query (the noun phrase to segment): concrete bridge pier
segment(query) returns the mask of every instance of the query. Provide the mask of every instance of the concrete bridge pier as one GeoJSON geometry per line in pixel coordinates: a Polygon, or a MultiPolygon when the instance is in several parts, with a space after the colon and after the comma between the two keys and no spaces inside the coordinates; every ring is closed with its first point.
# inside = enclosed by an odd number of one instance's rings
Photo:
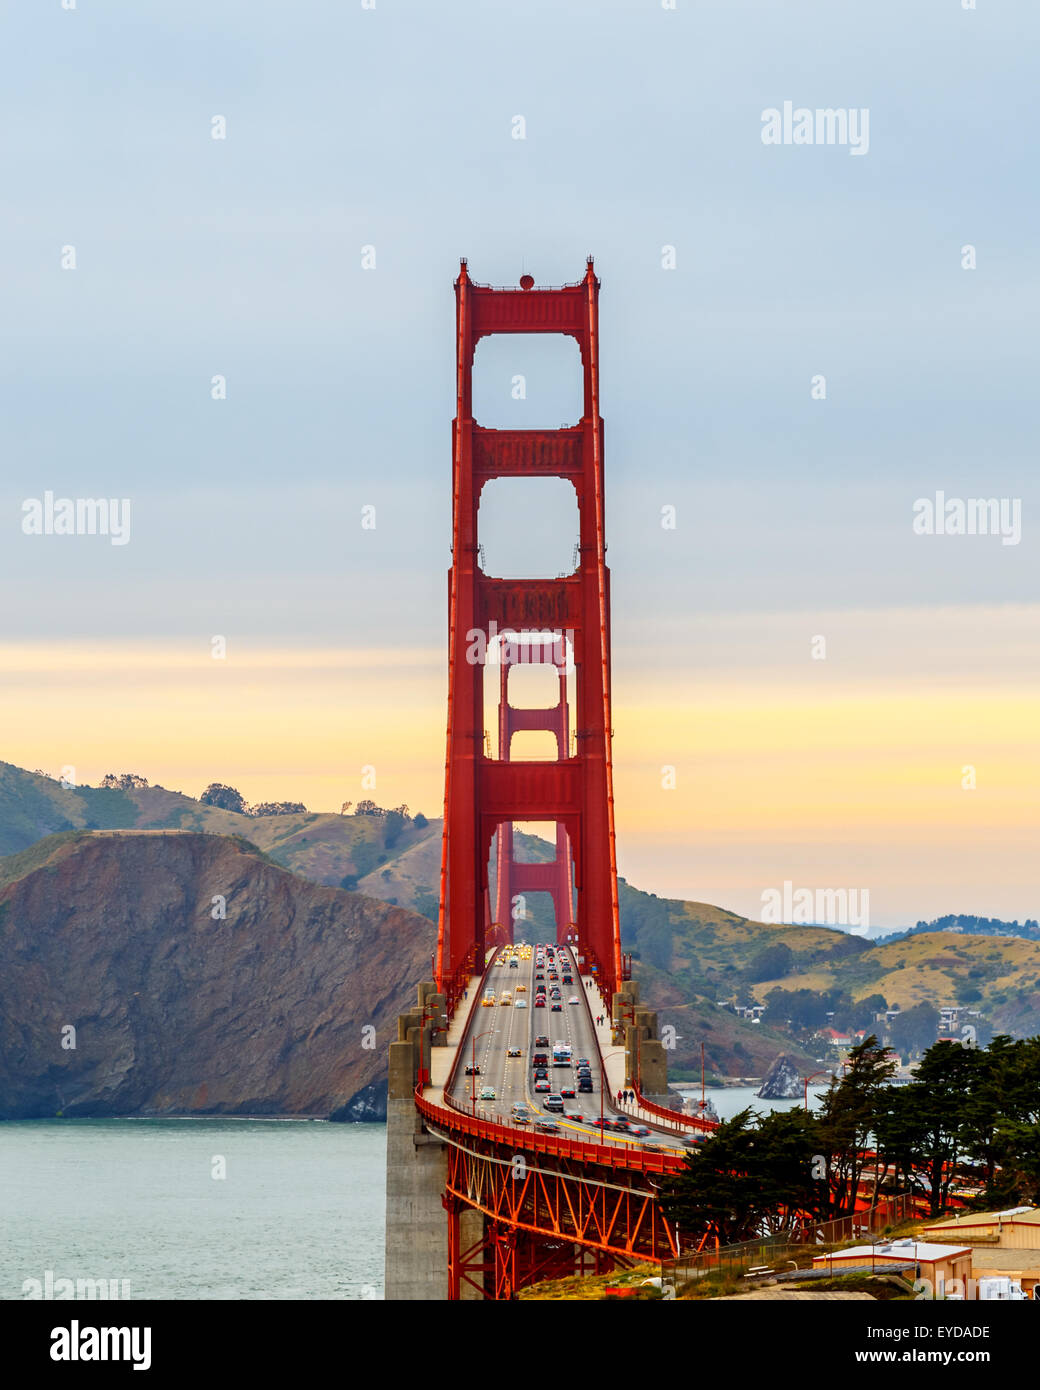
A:
{"type": "MultiPolygon", "coordinates": [[[[398,1018],[398,1040],[390,1044],[387,1113],[387,1164],[385,1266],[385,1299],[390,1300],[447,1300],[449,1296],[448,1261],[448,1216],[443,1201],[447,1169],[443,1142],[427,1132],[413,1101],[421,1064],[428,1077],[431,1065],[431,1048],[445,1045],[447,1023],[443,996],[437,994],[432,981],[419,984],[417,1007],[398,1018]]],[[[469,1208],[459,1213],[459,1237],[463,1251],[483,1240],[484,1215],[469,1208]]],[[[462,1280],[458,1297],[479,1299],[482,1295],[462,1280]]]]}
{"type": "Polygon", "coordinates": [[[639,982],[630,980],[612,998],[612,1018],[615,1032],[624,1038],[626,1075],[638,1082],[641,1093],[648,1100],[665,1107],[677,1110],[681,1109],[681,1099],[668,1089],[666,1052],[658,1034],[657,1012],[641,1006],[639,1002],[639,982]]]}

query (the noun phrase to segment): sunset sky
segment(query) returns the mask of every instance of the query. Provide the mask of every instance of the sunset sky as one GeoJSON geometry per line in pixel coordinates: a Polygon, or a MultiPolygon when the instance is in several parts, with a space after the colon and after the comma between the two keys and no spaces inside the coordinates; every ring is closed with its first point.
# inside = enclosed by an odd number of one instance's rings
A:
{"type": "MultiPolygon", "coordinates": [[[[783,885],[866,888],[878,926],[958,911],[1020,919],[1038,915],[1040,595],[1037,557],[1035,184],[1032,61],[1040,14],[1025,1],[964,12],[957,3],[679,5],[675,13],[635,0],[453,5],[380,0],[375,11],[323,0],[285,7],[195,1],[144,10],[98,0],[73,12],[33,5],[7,17],[8,53],[49,53],[49,64],[8,62],[0,99],[21,137],[1,151],[6,297],[0,425],[0,759],[89,782],[124,769],[196,795],[213,779],[235,784],[249,800],[296,799],[323,811],[365,795],[437,816],[442,797],[455,275],[462,254],[477,282],[573,282],[593,252],[600,279],[609,564],[612,572],[616,785],[620,872],[640,887],[759,914],[763,891],[783,885]],[[762,110],[795,105],[870,110],[870,151],[763,145],[762,110]],[[54,496],[130,498],[131,540],[23,533],[24,502],[54,496]],[[914,534],[914,502],[943,495],[1020,499],[1022,538],[914,534]],[[556,41],[524,44],[525,16],[556,41]],[[227,140],[210,139],[214,115],[226,117],[227,140]]],[[[482,424],[519,427],[573,423],[580,409],[575,346],[548,339],[483,343],[476,362],[475,413],[482,424]]],[[[554,573],[571,565],[571,509],[506,490],[489,499],[481,528],[492,572],[554,573]]]]}

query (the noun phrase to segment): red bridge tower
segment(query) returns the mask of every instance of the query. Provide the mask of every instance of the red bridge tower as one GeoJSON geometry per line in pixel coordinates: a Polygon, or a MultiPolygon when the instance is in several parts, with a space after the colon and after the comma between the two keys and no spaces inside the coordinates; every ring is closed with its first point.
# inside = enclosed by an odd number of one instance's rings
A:
{"type": "Polygon", "coordinates": [[[445,796],[437,954],[437,989],[446,994],[449,1013],[470,971],[482,972],[486,946],[512,938],[512,895],[543,890],[553,893],[559,938],[576,932],[579,947],[597,967],[607,999],[622,983],[618,911],[611,752],[609,576],[605,563],[602,419],[599,413],[598,282],[590,257],[583,281],[559,288],[535,288],[527,275],[518,289],[483,286],[471,282],[463,259],[457,284],[457,408],[453,428],[453,556],[449,579],[449,682],[445,796]],[[472,417],[472,367],[477,342],[492,333],[552,333],[573,336],[580,346],[584,384],[583,416],[578,425],[558,430],[498,430],[483,428],[472,417]],[[501,477],[566,478],[576,491],[580,520],[579,563],[573,575],[553,580],[505,580],[488,577],[479,566],[477,518],[483,484],[501,477]],[[533,656],[540,642],[542,659],[560,675],[559,705],[539,710],[517,710],[507,703],[509,665],[533,656]],[[555,864],[517,864],[512,857],[513,821],[553,821],[557,824],[555,864]],[[485,751],[484,658],[497,646],[502,668],[498,716],[498,758],[485,751]],[[522,729],[548,730],[557,736],[556,759],[517,762],[510,758],[511,734],[522,729]],[[572,661],[575,674],[573,754],[564,674],[572,661]],[[497,889],[494,915],[490,905],[488,866],[492,842],[497,835],[497,889]]]}

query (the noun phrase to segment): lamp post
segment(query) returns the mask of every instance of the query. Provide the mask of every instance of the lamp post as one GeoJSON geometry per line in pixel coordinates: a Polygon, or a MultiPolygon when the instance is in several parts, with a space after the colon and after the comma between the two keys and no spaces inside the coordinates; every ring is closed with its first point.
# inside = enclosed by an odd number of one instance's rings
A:
{"type": "MultiPolygon", "coordinates": [[[[423,1062],[423,1036],[427,1020],[434,1018],[438,1010],[429,1008],[424,1001],[421,1012],[419,1043],[419,1083],[423,1088],[426,1083],[423,1062]]],[[[437,1030],[431,1030],[431,1072],[432,1070],[432,1054],[433,1038],[432,1033],[437,1030]]]]}
{"type": "Polygon", "coordinates": [[[819,1070],[803,1078],[804,1084],[804,1107],[807,1112],[808,1104],[807,1095],[808,1085],[812,1079],[818,1076],[829,1074],[826,1070],[819,1070]]]}
{"type": "Polygon", "coordinates": [[[600,1130],[601,1138],[603,1133],[604,1107],[604,1096],[606,1080],[605,1062],[616,1055],[625,1055],[624,1049],[620,1049],[604,1056],[600,1054],[601,1080],[601,1109],[600,1119],[601,1121],[600,1130]]]}

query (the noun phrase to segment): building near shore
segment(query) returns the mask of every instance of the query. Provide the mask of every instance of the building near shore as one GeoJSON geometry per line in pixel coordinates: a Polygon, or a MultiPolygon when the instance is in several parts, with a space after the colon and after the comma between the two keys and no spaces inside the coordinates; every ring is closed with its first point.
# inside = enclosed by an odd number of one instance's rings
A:
{"type": "Polygon", "coordinates": [[[987,1213],[973,1213],[928,1225],[922,1233],[932,1240],[955,1239],[969,1245],[972,1253],[972,1278],[977,1282],[982,1279],[1003,1276],[1018,1282],[1026,1295],[1030,1297],[1040,1280],[1040,1208],[1024,1206],[987,1213]]]}
{"type": "Polygon", "coordinates": [[[973,1252],[967,1244],[954,1245],[909,1238],[903,1240],[841,1249],[828,1254],[813,1256],[813,1268],[831,1270],[838,1274],[865,1269],[881,1271],[913,1265],[913,1272],[908,1272],[909,1277],[929,1280],[933,1287],[956,1280],[965,1281],[971,1277],[973,1252]]]}

